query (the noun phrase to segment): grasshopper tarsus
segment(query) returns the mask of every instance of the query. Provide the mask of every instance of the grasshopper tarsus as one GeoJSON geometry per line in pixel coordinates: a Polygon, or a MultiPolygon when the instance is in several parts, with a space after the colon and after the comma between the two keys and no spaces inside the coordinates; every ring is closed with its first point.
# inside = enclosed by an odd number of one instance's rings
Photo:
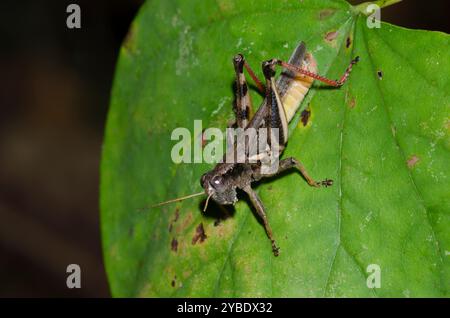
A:
{"type": "Polygon", "coordinates": [[[276,245],[275,241],[272,241],[272,249],[274,256],[279,256],[280,252],[279,253],[280,249],[280,248],[276,246],[276,245]]]}
{"type": "Polygon", "coordinates": [[[333,180],[331,179],[326,178],[326,179],[320,182],[321,185],[325,187],[328,187],[333,185],[333,180]]]}

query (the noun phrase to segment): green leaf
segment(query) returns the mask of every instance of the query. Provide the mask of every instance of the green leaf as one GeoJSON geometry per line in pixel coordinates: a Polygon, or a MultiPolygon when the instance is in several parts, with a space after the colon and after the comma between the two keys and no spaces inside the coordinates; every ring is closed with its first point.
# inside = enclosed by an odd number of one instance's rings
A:
{"type": "MultiPolygon", "coordinates": [[[[450,153],[450,83],[449,36],[444,33],[405,29],[385,23],[378,29],[368,29],[365,17],[344,1],[306,0],[265,1],[235,0],[147,1],[131,26],[128,38],[121,49],[112,93],[101,166],[101,217],[104,257],[113,296],[214,296],[255,297],[260,296],[289,297],[308,296],[408,297],[449,296],[450,266],[450,177],[449,173],[450,153]],[[174,164],[171,159],[171,132],[177,127],[185,127],[192,131],[194,119],[203,120],[203,127],[225,128],[232,118],[234,70],[230,59],[238,52],[242,52],[261,78],[260,62],[275,57],[286,59],[302,39],[318,62],[319,73],[338,79],[352,57],[359,55],[361,59],[345,85],[339,89],[328,89],[316,83],[301,106],[311,111],[309,122],[304,126],[297,115],[291,123],[289,142],[283,157],[293,156],[299,159],[315,179],[334,179],[333,187],[320,189],[310,188],[298,173],[292,172],[260,184],[256,188],[264,203],[281,252],[280,257],[274,257],[263,227],[243,195],[232,214],[217,225],[215,217],[224,213],[213,203],[206,216],[201,211],[204,198],[200,197],[153,209],[139,209],[150,204],[201,191],[199,177],[213,166],[206,164],[174,164]],[[371,264],[379,265],[381,272],[381,288],[368,288],[366,281],[372,273],[366,269],[371,264]],[[207,238],[192,244],[201,223],[207,238]]],[[[253,107],[257,107],[263,99],[252,89],[253,107]]]]}
{"type": "Polygon", "coordinates": [[[365,2],[360,4],[359,4],[354,7],[356,11],[366,15],[369,15],[373,13],[372,10],[367,10],[369,6],[375,5],[381,8],[387,7],[402,1],[403,0],[378,0],[376,1],[365,2]]]}

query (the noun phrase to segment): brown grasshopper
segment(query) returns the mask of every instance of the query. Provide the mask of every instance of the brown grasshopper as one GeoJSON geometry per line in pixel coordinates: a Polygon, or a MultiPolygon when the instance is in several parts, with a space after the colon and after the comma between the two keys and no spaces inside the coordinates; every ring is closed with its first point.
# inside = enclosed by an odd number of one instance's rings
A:
{"type": "MultiPolygon", "coordinates": [[[[340,80],[331,80],[317,74],[317,66],[314,57],[306,51],[306,46],[302,41],[296,48],[288,62],[277,59],[272,59],[262,63],[262,69],[266,82],[265,87],[256,76],[242,54],[236,55],[233,60],[236,76],[236,101],[234,109],[237,127],[242,128],[246,131],[253,127],[257,132],[254,138],[245,139],[247,144],[258,142],[260,128],[265,128],[271,131],[276,129],[278,134],[269,133],[266,138],[268,146],[258,152],[254,160],[250,160],[249,149],[248,145],[245,146],[245,162],[229,162],[223,161],[201,177],[201,185],[204,189],[204,192],[160,203],[156,206],[171,202],[182,200],[197,195],[206,194],[205,211],[210,198],[220,205],[234,204],[238,201],[237,194],[237,188],[247,193],[254,208],[263,221],[266,232],[271,242],[274,255],[278,257],[279,251],[266,215],[264,206],[256,192],[252,189],[251,184],[267,177],[272,177],[288,169],[297,168],[311,187],[332,186],[333,181],[328,179],[317,181],[310,177],[304,166],[296,159],[292,157],[278,161],[277,171],[267,174],[261,172],[264,158],[271,157],[277,160],[283,151],[288,140],[288,125],[315,79],[332,86],[341,87],[347,79],[354,65],[359,61],[359,56],[352,60],[340,80]],[[265,97],[262,104],[251,119],[252,106],[247,84],[244,73],[244,67],[265,97]],[[283,67],[281,75],[275,82],[276,66],[283,67]],[[277,147],[276,153],[272,150],[277,147]]],[[[237,146],[235,142],[233,152],[237,146]]]]}

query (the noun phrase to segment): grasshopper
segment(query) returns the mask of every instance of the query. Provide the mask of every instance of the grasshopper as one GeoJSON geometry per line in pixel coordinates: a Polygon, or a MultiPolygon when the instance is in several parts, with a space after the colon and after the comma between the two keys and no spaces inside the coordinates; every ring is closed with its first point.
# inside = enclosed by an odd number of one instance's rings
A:
{"type": "MultiPolygon", "coordinates": [[[[262,63],[262,69],[265,80],[265,86],[258,78],[241,53],[232,58],[236,75],[236,101],[234,107],[237,127],[246,130],[252,128],[257,131],[261,128],[278,131],[277,136],[271,133],[266,136],[268,146],[258,153],[255,160],[250,160],[247,145],[245,149],[245,162],[220,162],[213,169],[202,176],[200,182],[205,192],[199,193],[157,204],[156,206],[185,199],[194,196],[206,194],[205,211],[210,198],[220,205],[234,204],[238,201],[237,194],[237,189],[244,191],[248,196],[255,210],[263,222],[267,235],[271,242],[273,252],[275,256],[279,256],[279,250],[269,223],[263,203],[251,185],[264,178],[272,177],[292,168],[297,169],[304,177],[311,187],[331,186],[333,181],[329,179],[321,181],[314,181],[300,161],[292,157],[279,160],[277,170],[268,174],[261,172],[263,159],[270,157],[277,160],[282,153],[288,141],[288,123],[291,121],[312,84],[315,79],[334,87],[340,87],[345,83],[354,65],[359,61],[359,56],[351,61],[345,72],[339,80],[331,80],[317,74],[317,64],[312,54],[306,51],[305,43],[301,42],[296,48],[287,63],[278,59],[270,59],[262,63]],[[245,69],[265,98],[257,111],[251,119],[252,105],[244,70],[245,69]],[[283,68],[280,77],[275,81],[276,66],[283,68]]],[[[258,132],[255,137],[247,139],[248,144],[257,142],[260,137],[258,132]]],[[[237,146],[235,142],[233,152],[237,146]]]]}

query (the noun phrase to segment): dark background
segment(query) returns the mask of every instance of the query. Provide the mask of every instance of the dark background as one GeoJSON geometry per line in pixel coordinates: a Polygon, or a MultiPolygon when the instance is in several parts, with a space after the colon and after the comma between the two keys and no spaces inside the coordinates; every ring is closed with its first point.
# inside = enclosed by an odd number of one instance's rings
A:
{"type": "MultiPolygon", "coordinates": [[[[92,0],[78,1],[3,1],[0,5],[0,243],[0,297],[109,297],[109,291],[102,263],[98,203],[99,166],[103,133],[115,63],[120,45],[134,16],[143,0],[92,0]],[[66,266],[71,263],[80,264],[82,271],[82,288],[70,290],[66,286],[66,266]],[[67,29],[66,24],[66,7],[70,2],[81,6],[81,29],[67,29]]],[[[406,27],[450,32],[448,1],[425,1],[406,0],[382,11],[382,20],[406,27]]]]}

